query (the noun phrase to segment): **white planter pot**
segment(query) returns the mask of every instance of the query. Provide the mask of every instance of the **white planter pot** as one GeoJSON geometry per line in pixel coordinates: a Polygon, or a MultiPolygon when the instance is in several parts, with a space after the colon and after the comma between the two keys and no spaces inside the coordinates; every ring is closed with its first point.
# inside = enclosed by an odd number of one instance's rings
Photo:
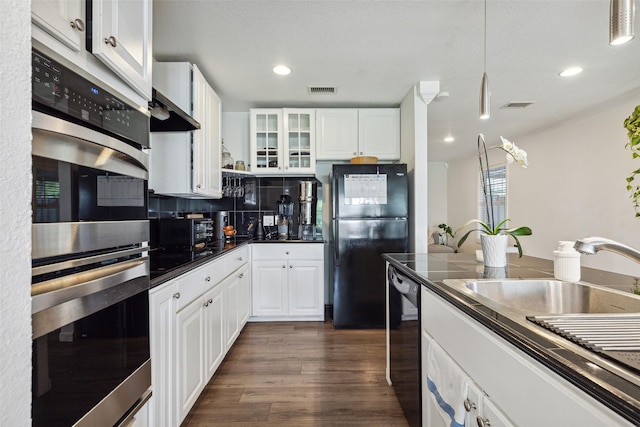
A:
{"type": "Polygon", "coordinates": [[[485,266],[490,267],[505,267],[507,264],[506,252],[508,240],[508,235],[504,234],[496,235],[481,234],[481,244],[483,255],[483,261],[485,266]]]}

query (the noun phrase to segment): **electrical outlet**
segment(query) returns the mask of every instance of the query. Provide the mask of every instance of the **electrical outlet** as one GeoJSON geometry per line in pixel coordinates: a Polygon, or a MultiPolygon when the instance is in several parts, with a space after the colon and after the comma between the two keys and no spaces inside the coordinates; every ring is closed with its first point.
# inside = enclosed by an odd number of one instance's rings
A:
{"type": "Polygon", "coordinates": [[[266,226],[274,226],[275,224],[275,220],[273,215],[264,215],[263,218],[263,225],[266,226]]]}

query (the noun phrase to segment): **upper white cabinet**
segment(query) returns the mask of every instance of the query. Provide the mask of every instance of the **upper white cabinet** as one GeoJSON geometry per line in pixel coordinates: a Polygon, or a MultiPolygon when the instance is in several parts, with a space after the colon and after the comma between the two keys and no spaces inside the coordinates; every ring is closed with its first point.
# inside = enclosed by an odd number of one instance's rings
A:
{"type": "Polygon", "coordinates": [[[46,48],[65,59],[72,65],[124,95],[132,103],[145,108],[152,95],[152,0],[33,0],[31,9],[33,46],[38,49],[46,48]]]}
{"type": "Polygon", "coordinates": [[[157,193],[188,198],[222,198],[221,180],[221,102],[215,91],[207,82],[197,66],[185,62],[177,63],[154,63],[154,85],[159,90],[185,111],[190,112],[194,119],[200,123],[201,128],[190,132],[155,132],[151,134],[151,148],[150,153],[151,167],[149,187],[157,193]]]}
{"type": "Polygon", "coordinates": [[[250,143],[252,171],[256,174],[264,175],[273,174],[315,174],[315,109],[253,109],[250,112],[250,143]]]}
{"type": "Polygon", "coordinates": [[[198,68],[194,64],[194,97],[195,101],[194,118],[201,123],[201,129],[193,131],[193,137],[194,163],[193,172],[194,192],[204,196],[221,197],[221,100],[213,89],[207,82],[198,68]]]}
{"type": "Polygon", "coordinates": [[[355,156],[375,156],[382,160],[398,160],[400,156],[400,114],[398,108],[342,109],[316,109],[316,160],[348,160],[355,156]]]}
{"type": "Polygon", "coordinates": [[[32,0],[32,22],[53,36],[73,51],[78,52],[84,49],[86,34],[85,0],[32,0]]]}
{"type": "Polygon", "coordinates": [[[152,81],[152,0],[91,0],[92,29],[91,38],[91,52],[95,55],[119,76],[139,93],[151,101],[152,81]]]}

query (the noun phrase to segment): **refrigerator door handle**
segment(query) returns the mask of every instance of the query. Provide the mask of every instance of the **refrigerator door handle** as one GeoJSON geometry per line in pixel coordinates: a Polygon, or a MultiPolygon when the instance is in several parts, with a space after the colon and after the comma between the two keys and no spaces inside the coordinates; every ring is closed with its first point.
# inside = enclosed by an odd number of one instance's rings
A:
{"type": "Polygon", "coordinates": [[[332,224],[333,230],[333,241],[332,243],[334,251],[334,255],[335,265],[339,265],[340,264],[339,255],[339,233],[337,224],[337,220],[333,220],[332,224]]]}

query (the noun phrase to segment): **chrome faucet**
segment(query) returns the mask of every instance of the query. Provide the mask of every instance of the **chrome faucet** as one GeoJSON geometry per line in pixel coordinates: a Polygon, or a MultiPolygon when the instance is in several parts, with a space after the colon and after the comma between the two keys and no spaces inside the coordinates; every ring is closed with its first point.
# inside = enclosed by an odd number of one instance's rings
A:
{"type": "Polygon", "coordinates": [[[578,251],[585,254],[596,254],[598,251],[603,250],[614,252],[627,257],[639,263],[640,263],[640,251],[619,242],[613,240],[600,237],[593,236],[591,237],[587,237],[576,241],[574,248],[578,251]]]}

